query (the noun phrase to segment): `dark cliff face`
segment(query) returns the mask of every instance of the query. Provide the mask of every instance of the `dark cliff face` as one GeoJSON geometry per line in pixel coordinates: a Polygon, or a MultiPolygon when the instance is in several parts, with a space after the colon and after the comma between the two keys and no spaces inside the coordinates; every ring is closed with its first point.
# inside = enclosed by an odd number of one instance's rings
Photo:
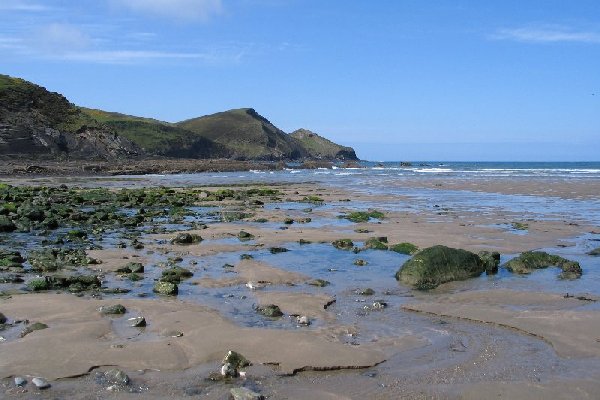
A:
{"type": "Polygon", "coordinates": [[[139,147],[130,141],[121,137],[113,130],[84,115],[79,108],[73,105],[62,95],[48,91],[44,88],[16,78],[0,75],[0,155],[6,157],[14,157],[52,159],[60,158],[87,159],[106,159],[137,156],[141,154],[139,147]]]}

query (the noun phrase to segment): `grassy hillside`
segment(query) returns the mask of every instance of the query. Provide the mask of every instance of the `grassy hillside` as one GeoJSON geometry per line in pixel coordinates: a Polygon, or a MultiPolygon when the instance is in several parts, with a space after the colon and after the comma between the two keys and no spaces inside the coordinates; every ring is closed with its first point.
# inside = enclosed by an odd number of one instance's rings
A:
{"type": "Polygon", "coordinates": [[[72,104],[62,95],[49,91],[42,87],[18,78],[0,75],[0,156],[9,158],[64,159],[72,158],[103,159],[138,156],[141,150],[133,143],[117,135],[114,130],[98,122],[72,104]]]}
{"type": "Polygon", "coordinates": [[[225,146],[232,152],[232,156],[239,159],[258,159],[267,160],[290,159],[300,159],[309,155],[300,143],[276,127],[254,110],[249,108],[242,108],[214,114],[181,122],[176,125],[212,140],[225,146]]]}
{"type": "Polygon", "coordinates": [[[234,158],[240,160],[297,160],[311,158],[334,160],[357,159],[352,148],[340,146],[309,131],[299,131],[292,135],[287,134],[250,108],[236,109],[184,121],[174,124],[152,119],[94,109],[79,107],[71,103],[63,96],[27,81],[0,74],[0,157],[91,158],[135,157],[153,155],[181,158],[234,158]]]}
{"type": "Polygon", "coordinates": [[[58,93],[51,92],[42,87],[21,79],[0,74],[0,106],[5,117],[9,119],[18,115],[36,122],[42,123],[53,129],[70,132],[76,132],[84,126],[97,127],[98,123],[92,118],[82,113],[80,109],[71,103],[63,96],[58,93]]]}
{"type": "Polygon", "coordinates": [[[82,108],[84,113],[98,121],[110,127],[123,136],[134,142],[148,153],[161,156],[191,158],[214,158],[225,157],[229,154],[225,147],[206,138],[172,124],[149,118],[138,117],[114,112],[108,112],[100,110],[82,108]]]}
{"type": "Polygon", "coordinates": [[[299,129],[290,134],[293,137],[299,141],[308,152],[312,158],[332,160],[334,159],[343,160],[358,160],[354,151],[351,147],[342,146],[335,143],[308,130],[303,129],[299,129]]]}

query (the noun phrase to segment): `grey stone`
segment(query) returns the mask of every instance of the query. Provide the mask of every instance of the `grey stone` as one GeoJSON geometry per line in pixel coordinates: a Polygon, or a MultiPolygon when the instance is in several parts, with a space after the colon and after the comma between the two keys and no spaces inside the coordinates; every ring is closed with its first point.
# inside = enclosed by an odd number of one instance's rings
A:
{"type": "Polygon", "coordinates": [[[240,387],[238,388],[233,388],[230,390],[231,398],[234,400],[263,400],[264,396],[249,389],[245,387],[240,387]]]}
{"type": "Polygon", "coordinates": [[[21,387],[25,386],[27,382],[28,381],[24,378],[20,376],[18,376],[14,378],[14,382],[16,386],[21,387]]]}
{"type": "Polygon", "coordinates": [[[116,384],[119,385],[124,386],[128,384],[130,380],[127,374],[121,370],[116,368],[112,368],[114,369],[107,370],[104,374],[105,377],[108,383],[116,384]]]}
{"type": "Polygon", "coordinates": [[[39,377],[36,377],[32,379],[32,383],[39,389],[46,389],[50,387],[51,386],[47,380],[43,378],[39,377]]]}

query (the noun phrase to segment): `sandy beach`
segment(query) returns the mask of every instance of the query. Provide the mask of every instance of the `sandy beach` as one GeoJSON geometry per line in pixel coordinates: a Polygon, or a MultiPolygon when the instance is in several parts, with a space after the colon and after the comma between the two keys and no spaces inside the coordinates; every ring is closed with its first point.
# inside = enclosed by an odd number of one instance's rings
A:
{"type": "MultiPolygon", "coordinates": [[[[385,238],[388,244],[409,242],[421,249],[438,244],[473,251],[499,251],[504,262],[522,252],[537,249],[557,249],[575,257],[585,266],[581,282],[589,278],[586,271],[598,263],[584,255],[585,241],[600,231],[600,226],[591,221],[562,217],[544,219],[500,207],[485,211],[434,204],[412,210],[414,198],[354,191],[312,183],[274,185],[278,195],[213,201],[201,192],[215,193],[230,187],[204,186],[197,193],[199,212],[223,214],[228,210],[246,213],[241,219],[208,222],[185,220],[158,222],[135,236],[138,249],[125,234],[89,233],[86,255],[98,261],[76,271],[99,275],[103,287],[129,289],[125,291],[83,291],[73,294],[63,289],[32,291],[15,282],[1,285],[0,311],[8,320],[0,334],[0,373],[3,397],[10,398],[212,398],[228,398],[230,388],[245,386],[270,399],[473,399],[480,398],[543,399],[593,399],[600,390],[600,314],[594,304],[598,298],[576,283],[560,283],[551,268],[520,278],[503,271],[498,277],[451,282],[429,291],[417,291],[394,280],[394,273],[410,256],[388,251],[360,248],[371,237],[385,238]],[[212,381],[229,349],[241,353],[252,363],[243,377],[212,381]],[[178,296],[155,295],[151,289],[166,269],[179,267],[190,271],[193,276],[180,280],[178,296]],[[342,217],[366,206],[382,211],[385,217],[354,223],[342,217]],[[103,372],[115,368],[123,370],[132,382],[119,388],[104,379],[103,372]],[[121,268],[132,261],[144,265],[143,279],[135,282],[121,268]],[[191,244],[171,243],[180,232],[201,236],[202,240],[191,244]],[[277,305],[283,316],[271,319],[256,312],[269,304],[277,305]],[[107,315],[97,310],[117,303],[125,307],[125,314],[107,315]],[[351,239],[356,251],[336,249],[331,243],[339,239],[351,239]],[[52,386],[40,391],[30,381],[43,376],[52,386]],[[23,329],[38,321],[48,327],[23,334],[23,329]],[[145,317],[145,327],[130,327],[130,318],[145,317]],[[509,227],[518,221],[527,225],[525,235],[509,227]],[[14,377],[24,377],[29,383],[23,387],[14,386],[14,377]],[[386,209],[385,204],[403,205],[404,209],[386,209]],[[572,286],[582,290],[565,296],[572,286]],[[299,317],[305,317],[311,324],[299,324],[299,317]],[[242,241],[241,230],[250,236],[242,241]]],[[[578,199],[593,198],[600,185],[597,181],[517,180],[512,179],[444,182],[435,179],[399,182],[404,187],[459,191],[467,197],[473,192],[578,199]]],[[[2,235],[3,247],[27,246],[27,236],[2,235]]],[[[19,272],[26,282],[45,273],[19,272]]],[[[243,190],[265,187],[250,185],[243,190]]]]}

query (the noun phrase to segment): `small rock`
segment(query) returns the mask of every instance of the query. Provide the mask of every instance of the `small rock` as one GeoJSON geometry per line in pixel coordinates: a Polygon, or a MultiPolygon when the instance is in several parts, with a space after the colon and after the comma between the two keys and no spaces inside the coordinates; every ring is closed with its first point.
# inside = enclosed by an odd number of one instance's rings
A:
{"type": "Polygon", "coordinates": [[[269,305],[259,306],[256,308],[257,312],[267,317],[273,318],[277,318],[283,316],[282,312],[278,306],[273,304],[267,304],[269,305]]]}
{"type": "Polygon", "coordinates": [[[126,312],[126,308],[120,304],[115,304],[117,305],[102,306],[97,309],[101,314],[108,315],[120,315],[125,313],[126,312]]]}
{"type": "Polygon", "coordinates": [[[301,315],[303,316],[297,316],[296,319],[298,325],[307,326],[309,326],[311,323],[310,319],[305,315],[301,315]]]}
{"type": "Polygon", "coordinates": [[[173,244],[193,244],[201,242],[203,240],[202,237],[196,234],[184,233],[179,233],[176,237],[171,240],[172,245],[173,244]]]}
{"type": "Polygon", "coordinates": [[[168,331],[163,331],[161,334],[161,336],[166,337],[180,337],[184,336],[184,333],[180,331],[174,330],[166,330],[168,331]]]}
{"type": "Polygon", "coordinates": [[[308,282],[307,283],[308,285],[320,287],[324,287],[329,285],[330,283],[331,282],[321,279],[315,279],[308,282]]]}
{"type": "Polygon", "coordinates": [[[373,302],[372,307],[374,309],[383,309],[387,307],[388,306],[386,302],[381,300],[378,300],[373,302]]]}
{"type": "Polygon", "coordinates": [[[370,288],[365,288],[367,289],[359,290],[356,293],[360,295],[366,296],[370,296],[374,294],[375,294],[375,292],[374,290],[370,288]]]}
{"type": "Polygon", "coordinates": [[[127,374],[123,371],[114,367],[113,369],[108,370],[103,374],[108,383],[124,386],[129,384],[130,379],[127,374]]]}
{"type": "Polygon", "coordinates": [[[160,281],[155,283],[153,290],[156,293],[164,295],[177,295],[178,293],[178,286],[174,283],[162,281],[160,281]]]}
{"type": "Polygon", "coordinates": [[[145,318],[142,316],[138,316],[140,317],[136,317],[130,318],[128,319],[130,326],[135,327],[145,327],[147,324],[145,318]]]}
{"type": "Polygon", "coordinates": [[[36,377],[32,379],[32,383],[39,389],[46,389],[50,387],[51,386],[47,380],[43,378],[39,377],[36,377]]]}
{"type": "Polygon", "coordinates": [[[231,398],[234,400],[263,400],[265,397],[249,389],[244,387],[240,387],[238,388],[234,388],[230,389],[231,398]]]}
{"type": "Polygon", "coordinates": [[[246,283],[246,287],[247,287],[252,290],[255,290],[264,288],[264,285],[257,283],[258,282],[248,281],[250,282],[246,283]]]}
{"type": "Polygon", "coordinates": [[[36,322],[29,325],[24,329],[21,331],[20,336],[23,337],[33,332],[38,330],[42,330],[48,328],[48,325],[38,322],[36,322]]]}
{"type": "Polygon", "coordinates": [[[16,386],[21,387],[25,386],[27,382],[28,381],[24,378],[20,376],[18,376],[14,378],[14,382],[16,386]]]}
{"type": "Polygon", "coordinates": [[[224,377],[237,377],[237,371],[230,363],[226,363],[221,366],[221,375],[224,377]]]}
{"type": "Polygon", "coordinates": [[[359,266],[365,266],[369,263],[366,260],[362,259],[357,259],[354,261],[354,265],[359,266]]]}

